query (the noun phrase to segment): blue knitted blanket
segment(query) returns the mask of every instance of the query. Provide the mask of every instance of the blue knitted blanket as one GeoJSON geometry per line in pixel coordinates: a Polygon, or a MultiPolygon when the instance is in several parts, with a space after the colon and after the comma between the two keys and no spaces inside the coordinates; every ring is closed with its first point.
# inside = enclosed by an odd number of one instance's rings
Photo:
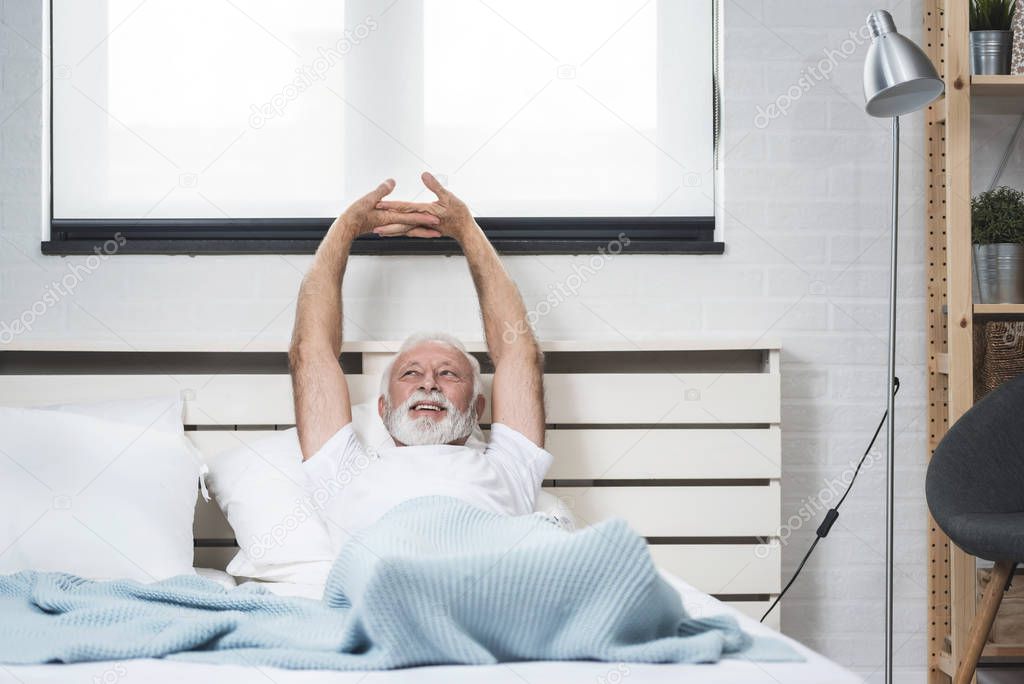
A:
{"type": "Polygon", "coordinates": [[[436,664],[489,664],[508,661],[585,659],[618,662],[714,662],[725,656],[759,660],[803,660],[782,640],[750,637],[728,616],[690,616],[684,611],[679,595],[657,574],[643,540],[621,520],[611,520],[572,534],[538,516],[509,517],[492,514],[451,498],[431,496],[404,502],[348,542],[333,566],[322,600],[277,596],[254,582],[228,590],[210,579],[184,575],[149,584],[128,580],[98,582],[63,573],[23,572],[0,577],[0,664],[31,664],[158,657],[296,669],[374,670],[436,664]]]}

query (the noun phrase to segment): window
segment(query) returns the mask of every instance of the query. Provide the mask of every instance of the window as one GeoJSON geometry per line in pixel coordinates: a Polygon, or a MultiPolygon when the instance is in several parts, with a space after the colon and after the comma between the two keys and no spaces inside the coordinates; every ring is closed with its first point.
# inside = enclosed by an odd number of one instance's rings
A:
{"type": "MultiPolygon", "coordinates": [[[[273,0],[52,0],[50,7],[51,78],[50,103],[51,213],[43,243],[46,253],[80,253],[120,232],[128,241],[120,252],[311,252],[337,213],[388,175],[397,178],[396,198],[428,200],[418,174],[430,169],[467,201],[500,251],[531,253],[586,252],[624,232],[630,239],[628,251],[722,252],[713,237],[715,197],[714,3],[709,0],[305,0],[286,4],[273,0]]],[[[357,241],[354,253],[457,252],[450,240],[384,239],[368,236],[357,241]]]]}

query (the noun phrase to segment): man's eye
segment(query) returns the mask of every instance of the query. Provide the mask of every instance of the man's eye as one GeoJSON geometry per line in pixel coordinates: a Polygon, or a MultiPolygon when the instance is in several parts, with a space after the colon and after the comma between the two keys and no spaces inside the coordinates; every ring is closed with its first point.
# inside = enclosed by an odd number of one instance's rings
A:
{"type": "Polygon", "coordinates": [[[403,377],[410,374],[416,373],[416,371],[412,370],[407,370],[403,375],[403,377]]]}
{"type": "Polygon", "coordinates": [[[454,376],[456,376],[454,372],[449,370],[445,370],[447,371],[443,371],[442,374],[448,374],[454,376]]]}

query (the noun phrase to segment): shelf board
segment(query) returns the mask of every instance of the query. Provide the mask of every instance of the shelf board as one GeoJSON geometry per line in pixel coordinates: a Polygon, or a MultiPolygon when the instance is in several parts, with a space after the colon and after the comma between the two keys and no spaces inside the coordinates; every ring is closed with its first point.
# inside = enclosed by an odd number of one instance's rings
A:
{"type": "Polygon", "coordinates": [[[1012,658],[1019,659],[1024,657],[1024,644],[1000,644],[989,642],[984,645],[983,652],[983,656],[987,658],[1012,658]]]}
{"type": "Polygon", "coordinates": [[[1011,318],[1024,316],[1024,304],[973,304],[973,312],[975,317],[998,318],[1011,318]]]}
{"type": "Polygon", "coordinates": [[[990,96],[1024,96],[1024,75],[972,75],[971,80],[971,89],[972,95],[989,97],[990,96]]]}
{"type": "Polygon", "coordinates": [[[972,108],[975,113],[982,114],[1001,114],[1024,113],[1024,75],[972,75],[971,80],[972,108]]]}

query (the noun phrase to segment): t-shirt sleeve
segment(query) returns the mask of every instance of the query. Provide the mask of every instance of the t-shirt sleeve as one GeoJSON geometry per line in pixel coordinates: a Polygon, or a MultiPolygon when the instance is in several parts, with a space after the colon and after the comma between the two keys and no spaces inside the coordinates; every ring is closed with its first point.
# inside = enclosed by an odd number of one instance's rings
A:
{"type": "Polygon", "coordinates": [[[521,505],[524,513],[532,512],[538,491],[546,473],[553,461],[553,455],[516,430],[502,423],[492,423],[490,437],[485,454],[503,467],[512,479],[516,482],[521,505]]]}
{"type": "Polygon", "coordinates": [[[351,475],[344,477],[346,471],[354,472],[359,464],[367,461],[367,452],[354,431],[354,423],[350,422],[341,428],[312,456],[303,462],[302,467],[307,479],[307,491],[311,493],[326,482],[347,482],[351,475]]]}

